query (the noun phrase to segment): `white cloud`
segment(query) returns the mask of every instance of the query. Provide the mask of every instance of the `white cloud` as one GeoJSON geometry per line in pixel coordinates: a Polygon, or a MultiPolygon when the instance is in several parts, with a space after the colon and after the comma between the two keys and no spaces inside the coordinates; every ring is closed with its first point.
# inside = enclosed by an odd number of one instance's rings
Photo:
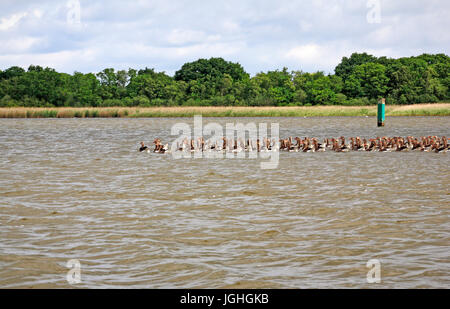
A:
{"type": "Polygon", "coordinates": [[[224,30],[224,31],[229,32],[235,32],[240,30],[241,29],[238,23],[231,20],[224,20],[221,25],[224,30]]]}
{"type": "Polygon", "coordinates": [[[207,42],[216,41],[220,40],[220,35],[209,35],[202,31],[189,30],[183,29],[173,29],[167,36],[167,42],[171,44],[177,45],[188,44],[203,42],[207,42]]]}
{"type": "Polygon", "coordinates": [[[72,73],[73,71],[68,70],[71,63],[76,62],[81,67],[86,67],[86,63],[89,67],[94,66],[97,58],[96,51],[88,49],[86,50],[64,51],[49,53],[36,54],[28,53],[24,53],[12,55],[0,55],[0,66],[10,66],[11,62],[20,67],[27,68],[31,64],[54,68],[63,71],[72,73]]]}
{"type": "Polygon", "coordinates": [[[0,4],[0,70],[17,64],[26,67],[31,64],[47,65],[69,73],[75,71],[92,72],[106,67],[125,68],[131,66],[138,69],[146,66],[170,72],[177,70],[186,62],[200,58],[219,57],[238,62],[250,73],[284,68],[332,72],[343,56],[349,56],[354,52],[367,52],[380,56],[397,57],[440,52],[449,54],[450,40],[450,18],[450,1],[399,0],[393,1],[381,0],[382,23],[369,25],[366,18],[367,12],[366,1],[323,0],[309,1],[280,0],[276,2],[268,0],[248,1],[234,0],[224,1],[138,0],[131,5],[127,2],[116,0],[80,1],[81,16],[80,24],[72,25],[67,23],[68,8],[65,1],[48,0],[32,1],[2,0],[0,4]]]}
{"type": "Polygon", "coordinates": [[[293,60],[300,68],[304,67],[308,68],[315,67],[319,70],[330,71],[329,68],[334,68],[341,60],[343,56],[346,56],[353,51],[351,48],[347,48],[344,46],[339,46],[339,44],[325,44],[321,45],[313,43],[308,44],[296,46],[288,50],[283,56],[288,60],[293,60]]]}
{"type": "Polygon", "coordinates": [[[13,27],[23,18],[29,14],[26,12],[21,12],[23,13],[19,13],[11,15],[9,18],[1,18],[0,21],[0,30],[4,31],[9,29],[13,27]]]}
{"type": "Polygon", "coordinates": [[[27,52],[32,46],[38,44],[41,39],[33,37],[22,37],[20,38],[13,38],[5,40],[4,40],[2,45],[0,45],[0,53],[3,54],[12,53],[14,54],[27,52]]]}
{"type": "Polygon", "coordinates": [[[39,19],[42,18],[43,14],[44,14],[42,10],[36,9],[32,12],[34,16],[35,17],[39,19]]]}

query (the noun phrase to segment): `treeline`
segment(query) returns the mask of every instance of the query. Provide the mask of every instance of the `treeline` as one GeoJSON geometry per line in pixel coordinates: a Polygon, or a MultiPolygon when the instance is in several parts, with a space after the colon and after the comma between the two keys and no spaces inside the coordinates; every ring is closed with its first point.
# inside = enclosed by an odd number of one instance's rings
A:
{"type": "Polygon", "coordinates": [[[28,70],[15,66],[0,72],[0,107],[22,106],[31,107],[59,107],[63,106],[80,107],[137,106],[276,106],[345,105],[366,105],[375,104],[380,97],[386,97],[389,104],[433,103],[450,99],[450,57],[444,54],[428,55],[396,59],[377,57],[363,53],[354,53],[349,58],[345,57],[335,69],[335,74],[325,74],[321,72],[310,73],[299,71],[278,70],[258,73],[252,78],[240,64],[226,61],[221,58],[200,59],[183,65],[173,76],[147,68],[142,70],[129,69],[116,71],[110,67],[96,74],[76,72],[72,75],[55,71],[54,69],[31,65],[28,70]]]}

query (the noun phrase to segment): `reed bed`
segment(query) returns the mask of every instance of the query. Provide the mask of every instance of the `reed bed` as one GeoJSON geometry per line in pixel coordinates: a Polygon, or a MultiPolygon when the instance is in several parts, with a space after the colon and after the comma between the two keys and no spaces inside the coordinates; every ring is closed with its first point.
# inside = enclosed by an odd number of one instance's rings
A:
{"type": "MultiPolygon", "coordinates": [[[[95,108],[72,108],[68,107],[60,108],[27,108],[23,107],[11,108],[0,108],[0,118],[103,118],[126,117],[130,118],[147,117],[192,117],[195,115],[201,115],[205,117],[312,117],[335,116],[376,116],[377,110],[376,106],[312,106],[308,107],[149,107],[143,108],[139,107],[95,108]]],[[[421,104],[397,106],[386,106],[386,116],[450,116],[450,103],[438,103],[436,104],[421,104]]]]}

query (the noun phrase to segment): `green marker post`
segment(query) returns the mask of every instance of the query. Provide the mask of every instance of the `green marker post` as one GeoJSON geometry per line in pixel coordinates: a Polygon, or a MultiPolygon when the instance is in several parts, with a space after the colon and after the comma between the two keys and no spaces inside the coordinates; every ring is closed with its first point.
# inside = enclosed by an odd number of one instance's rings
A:
{"type": "Polygon", "coordinates": [[[385,98],[382,98],[378,103],[378,108],[377,117],[378,127],[384,126],[385,124],[385,98]]]}

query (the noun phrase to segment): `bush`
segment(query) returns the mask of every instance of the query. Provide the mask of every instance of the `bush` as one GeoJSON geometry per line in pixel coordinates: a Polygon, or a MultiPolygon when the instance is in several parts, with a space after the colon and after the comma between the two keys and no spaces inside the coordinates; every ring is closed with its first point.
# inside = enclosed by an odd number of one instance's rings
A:
{"type": "Polygon", "coordinates": [[[117,99],[106,99],[100,103],[99,107],[118,107],[123,106],[123,102],[121,100],[117,99]]]}
{"type": "Polygon", "coordinates": [[[367,97],[364,97],[360,98],[356,98],[345,101],[344,105],[349,106],[363,106],[370,105],[370,102],[368,98],[367,97]]]}
{"type": "Polygon", "coordinates": [[[375,99],[373,98],[369,100],[369,105],[377,105],[379,101],[379,99],[375,99]]]}
{"type": "Polygon", "coordinates": [[[221,96],[216,96],[218,97],[213,97],[211,101],[211,105],[214,106],[225,106],[226,102],[225,97],[221,96]]]}
{"type": "Polygon", "coordinates": [[[345,103],[347,100],[347,96],[341,93],[337,93],[339,94],[336,94],[335,99],[335,104],[340,105],[345,105],[345,103]]]}
{"type": "Polygon", "coordinates": [[[9,95],[5,95],[0,101],[0,107],[13,107],[18,106],[18,102],[12,99],[9,95]]]}
{"type": "Polygon", "coordinates": [[[132,106],[137,106],[148,107],[152,104],[151,103],[148,97],[144,95],[140,95],[132,99],[131,107],[132,106]]]}
{"type": "Polygon", "coordinates": [[[176,106],[178,105],[177,102],[171,99],[166,102],[166,106],[176,106]]]}
{"type": "Polygon", "coordinates": [[[192,98],[187,99],[189,100],[183,102],[182,105],[185,106],[198,106],[198,104],[196,100],[192,98]]]}
{"type": "Polygon", "coordinates": [[[150,106],[151,105],[152,106],[164,106],[166,105],[166,101],[164,99],[156,98],[157,99],[153,99],[152,98],[150,106]]]}
{"type": "Polygon", "coordinates": [[[133,99],[129,97],[125,97],[127,98],[122,99],[122,102],[123,106],[133,106],[133,99]]]}
{"type": "Polygon", "coordinates": [[[439,101],[437,97],[435,95],[423,94],[418,97],[418,102],[416,103],[435,103],[439,101]]]}
{"type": "Polygon", "coordinates": [[[273,106],[275,105],[273,99],[263,96],[258,96],[258,97],[251,99],[248,101],[248,105],[251,106],[273,106]]]}

